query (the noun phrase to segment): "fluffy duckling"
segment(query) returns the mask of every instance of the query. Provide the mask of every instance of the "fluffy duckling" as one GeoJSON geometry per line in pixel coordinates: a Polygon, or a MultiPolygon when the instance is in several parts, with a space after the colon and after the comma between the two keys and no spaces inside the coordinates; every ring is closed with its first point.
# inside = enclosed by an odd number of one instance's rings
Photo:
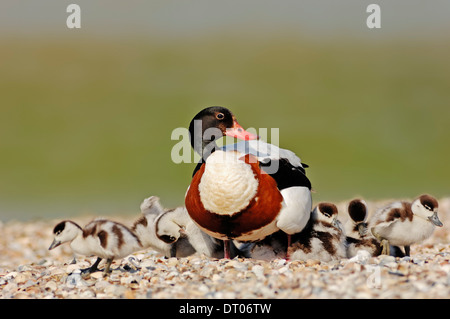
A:
{"type": "MultiPolygon", "coordinates": [[[[348,206],[348,212],[351,220],[346,225],[350,225],[350,229],[346,229],[347,238],[346,236],[347,257],[350,258],[356,256],[358,251],[363,250],[367,251],[372,256],[379,256],[382,251],[382,247],[379,241],[375,238],[372,235],[368,230],[367,215],[368,217],[368,208],[366,202],[361,199],[353,199],[348,206]]],[[[390,255],[396,257],[404,257],[405,255],[399,247],[390,245],[390,255]]]]}
{"type": "Polygon", "coordinates": [[[83,274],[87,274],[98,270],[97,266],[103,258],[107,260],[103,275],[107,275],[110,271],[110,265],[114,259],[122,258],[143,248],[139,238],[132,231],[122,224],[112,221],[104,219],[96,219],[88,224],[83,228],[74,222],[69,220],[62,221],[55,226],[53,231],[54,235],[54,239],[48,250],[53,249],[66,242],[70,242],[70,246],[74,253],[81,255],[89,256],[93,255],[98,257],[96,261],[90,268],[83,270],[83,274]]]}
{"type": "Polygon", "coordinates": [[[174,257],[176,254],[173,245],[164,241],[156,236],[155,222],[159,216],[166,212],[160,203],[158,196],[151,196],[145,199],[144,199],[140,206],[142,215],[135,221],[131,229],[139,237],[144,248],[150,248],[162,254],[167,257],[174,257]]]}
{"type": "Polygon", "coordinates": [[[400,201],[392,203],[385,207],[378,210],[371,220],[370,227],[372,234],[380,241],[383,248],[382,254],[390,254],[389,245],[404,246],[406,256],[410,256],[410,245],[421,242],[431,236],[436,226],[440,227],[444,226],[438,217],[438,201],[430,195],[425,194],[417,198],[412,203],[408,202],[400,201]]]}
{"type": "Polygon", "coordinates": [[[213,256],[215,240],[201,231],[190,219],[184,207],[180,207],[173,209],[164,209],[160,202],[159,196],[152,196],[143,200],[140,207],[142,214],[135,222],[132,229],[139,237],[142,243],[145,248],[150,248],[161,253],[167,257],[184,257],[189,256],[197,252],[204,253],[209,256],[213,256]]]}
{"type": "MultiPolygon", "coordinates": [[[[173,244],[175,247],[177,257],[183,257],[198,253],[203,254],[209,257],[220,258],[224,258],[224,250],[223,241],[222,241],[210,236],[201,230],[191,219],[185,207],[176,207],[178,208],[168,210],[159,216],[155,222],[156,236],[164,242],[173,244]]],[[[231,252],[232,258],[238,255],[242,255],[233,243],[231,243],[231,252]]]]}
{"type": "Polygon", "coordinates": [[[291,260],[300,260],[305,261],[309,259],[316,259],[322,261],[328,261],[340,259],[346,257],[346,250],[344,244],[345,236],[340,222],[337,218],[338,214],[338,209],[334,204],[325,202],[318,204],[311,214],[310,220],[304,230],[292,236],[292,243],[288,250],[289,256],[291,260]]]}
{"type": "Polygon", "coordinates": [[[287,251],[288,243],[288,238],[284,232],[280,230],[268,236],[262,240],[257,242],[239,242],[235,243],[240,250],[247,253],[251,258],[260,260],[264,260],[268,261],[276,259],[287,259],[288,257],[287,251]]]}
{"type": "Polygon", "coordinates": [[[378,256],[381,252],[381,246],[378,240],[374,239],[368,231],[368,226],[367,222],[368,210],[366,202],[361,199],[353,199],[348,206],[348,212],[350,219],[347,225],[346,234],[347,257],[350,258],[356,256],[359,250],[364,250],[368,252],[373,256],[378,256]]]}

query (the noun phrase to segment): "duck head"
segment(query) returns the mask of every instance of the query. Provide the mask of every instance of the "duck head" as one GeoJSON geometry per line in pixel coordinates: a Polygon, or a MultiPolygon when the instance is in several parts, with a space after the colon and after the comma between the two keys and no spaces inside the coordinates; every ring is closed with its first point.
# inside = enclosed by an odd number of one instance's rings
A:
{"type": "Polygon", "coordinates": [[[251,140],[258,139],[258,136],[246,131],[242,127],[237,121],[234,115],[227,108],[219,106],[214,106],[203,109],[195,116],[190,123],[189,127],[190,139],[191,145],[196,152],[205,158],[214,151],[216,145],[214,141],[224,136],[229,136],[244,140],[251,140]]]}

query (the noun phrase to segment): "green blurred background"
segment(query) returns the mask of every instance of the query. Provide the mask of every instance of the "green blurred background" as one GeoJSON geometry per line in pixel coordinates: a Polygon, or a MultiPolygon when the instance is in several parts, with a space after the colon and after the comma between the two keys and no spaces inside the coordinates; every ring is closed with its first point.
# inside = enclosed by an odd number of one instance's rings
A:
{"type": "Polygon", "coordinates": [[[393,198],[412,198],[425,192],[441,197],[450,195],[450,6],[448,1],[433,1],[430,5],[420,1],[378,1],[382,9],[382,29],[371,30],[365,25],[369,1],[127,1],[20,1],[4,0],[0,8],[0,220],[73,217],[80,214],[109,215],[126,214],[137,215],[141,201],[147,196],[158,195],[165,206],[181,205],[195,164],[176,164],[171,161],[171,149],[178,142],[171,140],[172,129],[187,127],[192,117],[205,106],[222,105],[231,109],[244,128],[280,128],[280,146],[295,151],[310,167],[307,172],[315,188],[314,201],[341,201],[360,195],[370,200],[393,198]],[[66,7],[72,2],[81,5],[82,29],[72,31],[66,27],[66,7]]]}

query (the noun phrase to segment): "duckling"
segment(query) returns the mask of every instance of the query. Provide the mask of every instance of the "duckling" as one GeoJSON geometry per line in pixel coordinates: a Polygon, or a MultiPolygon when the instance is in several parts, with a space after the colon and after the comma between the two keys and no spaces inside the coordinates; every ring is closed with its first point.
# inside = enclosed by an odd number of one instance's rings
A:
{"type": "Polygon", "coordinates": [[[251,258],[260,260],[264,260],[268,261],[276,259],[288,259],[287,249],[288,245],[288,237],[283,231],[279,230],[260,241],[254,242],[238,242],[237,247],[242,251],[247,253],[251,258]]]}
{"type": "Polygon", "coordinates": [[[104,219],[97,219],[92,221],[82,228],[74,222],[69,220],[65,220],[57,224],[53,229],[54,239],[48,250],[51,250],[66,242],[70,242],[70,247],[76,254],[88,256],[94,255],[98,257],[94,264],[90,268],[83,270],[83,274],[88,274],[98,270],[97,266],[103,258],[107,260],[104,270],[104,275],[109,274],[111,264],[114,259],[122,258],[143,248],[139,238],[132,231],[122,224],[112,221],[104,219]]]}
{"type": "MultiPolygon", "coordinates": [[[[220,258],[224,258],[224,250],[223,241],[217,239],[205,233],[193,222],[184,206],[168,210],[164,213],[158,216],[155,222],[156,236],[163,241],[175,245],[176,257],[185,257],[197,253],[203,254],[209,257],[220,258]]],[[[240,252],[233,243],[230,242],[232,258],[237,255],[241,256],[240,252]]]]}
{"type": "Polygon", "coordinates": [[[364,250],[370,253],[371,256],[378,256],[381,252],[381,245],[378,240],[371,236],[371,235],[368,231],[367,217],[368,213],[367,203],[361,199],[353,199],[348,206],[348,212],[350,219],[346,226],[351,226],[347,228],[346,235],[347,257],[350,258],[356,256],[359,250],[364,250]]]}
{"type": "Polygon", "coordinates": [[[412,203],[403,201],[394,202],[385,207],[378,210],[371,220],[370,227],[372,234],[381,242],[382,248],[382,254],[390,254],[389,245],[404,246],[405,256],[410,256],[410,245],[421,242],[431,236],[436,226],[440,227],[444,226],[438,217],[438,201],[431,195],[424,194],[417,198],[412,203]]]}
{"type": "Polygon", "coordinates": [[[166,213],[160,202],[159,196],[151,196],[145,199],[144,199],[140,206],[141,211],[141,215],[134,223],[131,229],[139,237],[144,248],[150,248],[162,254],[167,257],[172,257],[175,255],[173,245],[158,238],[156,234],[155,222],[160,215],[166,213]]]}
{"type": "Polygon", "coordinates": [[[344,245],[345,235],[343,231],[341,222],[337,219],[338,210],[335,204],[324,202],[318,204],[312,212],[310,220],[304,230],[292,236],[292,244],[288,248],[289,256],[291,260],[301,260],[305,261],[309,259],[316,259],[322,261],[327,261],[336,260],[342,258],[346,258],[346,250],[344,245]]]}
{"type": "MultiPolygon", "coordinates": [[[[347,257],[350,258],[356,256],[359,250],[364,250],[370,253],[371,256],[375,257],[380,255],[382,251],[382,247],[379,241],[375,238],[372,235],[368,230],[367,215],[368,217],[368,208],[366,202],[361,199],[354,199],[349,203],[348,212],[351,219],[348,224],[351,228],[346,230],[347,238],[346,236],[347,257]]],[[[390,255],[396,257],[404,257],[405,255],[399,247],[390,245],[390,255]]]]}
{"type": "MultiPolygon", "coordinates": [[[[166,257],[185,257],[193,254],[197,251],[188,240],[186,228],[191,232],[202,232],[195,225],[191,225],[189,216],[183,207],[179,207],[175,209],[166,209],[161,205],[159,197],[155,196],[151,196],[143,201],[140,207],[142,215],[134,222],[132,229],[139,237],[142,243],[145,248],[150,248],[161,253],[166,257]]],[[[197,247],[201,252],[203,247],[197,247]]]]}

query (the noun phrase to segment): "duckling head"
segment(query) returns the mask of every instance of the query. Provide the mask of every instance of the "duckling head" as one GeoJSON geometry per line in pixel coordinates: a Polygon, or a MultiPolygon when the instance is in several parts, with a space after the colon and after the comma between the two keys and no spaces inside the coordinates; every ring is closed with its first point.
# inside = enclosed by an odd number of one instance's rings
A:
{"type": "Polygon", "coordinates": [[[348,207],[348,211],[349,215],[353,222],[355,227],[355,230],[357,230],[360,237],[361,236],[362,237],[366,235],[367,231],[367,222],[366,224],[367,216],[367,205],[365,201],[361,199],[354,199],[349,203],[348,207]]]}
{"type": "Polygon", "coordinates": [[[185,234],[184,228],[180,224],[174,217],[174,214],[172,214],[172,211],[167,211],[159,216],[155,222],[155,227],[156,235],[158,238],[166,243],[171,244],[175,242],[179,239],[181,235],[185,234]]]}
{"type": "Polygon", "coordinates": [[[420,217],[428,220],[436,226],[441,227],[443,226],[443,223],[439,220],[438,215],[438,201],[434,197],[430,195],[426,194],[422,195],[413,202],[411,206],[412,212],[416,215],[420,217]]]}
{"type": "Polygon", "coordinates": [[[315,215],[316,220],[329,223],[330,224],[339,229],[342,230],[342,226],[340,221],[337,219],[338,215],[338,211],[337,207],[333,203],[323,202],[324,203],[319,203],[315,209],[315,215]]]}
{"type": "Polygon", "coordinates": [[[69,242],[75,239],[82,230],[80,226],[73,222],[68,220],[66,220],[59,223],[55,226],[53,231],[54,235],[54,239],[52,243],[49,248],[49,250],[51,250],[66,242],[69,242]]]}

